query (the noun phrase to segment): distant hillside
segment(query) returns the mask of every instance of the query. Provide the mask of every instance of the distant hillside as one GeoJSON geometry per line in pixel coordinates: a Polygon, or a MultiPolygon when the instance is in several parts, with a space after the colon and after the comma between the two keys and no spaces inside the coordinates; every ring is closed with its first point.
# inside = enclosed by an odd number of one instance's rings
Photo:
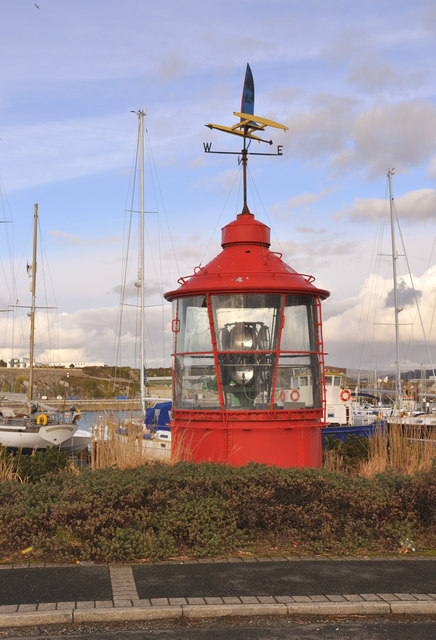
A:
{"type": "MultiPolygon", "coordinates": [[[[38,367],[34,369],[34,399],[40,399],[45,395],[48,399],[59,397],[68,399],[74,396],[85,399],[124,396],[131,398],[137,397],[139,393],[139,370],[128,367],[106,367],[64,368],[48,368],[38,367]]],[[[29,369],[9,369],[5,367],[0,367],[0,392],[7,392],[26,393],[28,388],[29,369]]],[[[157,387],[153,382],[153,376],[171,376],[172,372],[171,368],[159,368],[147,370],[150,386],[157,387]]],[[[155,381],[162,388],[172,386],[170,382],[155,381]]]]}

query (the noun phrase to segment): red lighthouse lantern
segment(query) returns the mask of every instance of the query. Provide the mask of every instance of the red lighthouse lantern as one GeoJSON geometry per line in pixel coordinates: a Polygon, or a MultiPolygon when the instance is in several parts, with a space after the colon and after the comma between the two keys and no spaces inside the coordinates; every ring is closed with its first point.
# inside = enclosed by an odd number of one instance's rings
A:
{"type": "MultiPolygon", "coordinates": [[[[174,360],[172,438],[173,456],[178,459],[222,462],[240,466],[251,461],[284,467],[321,465],[321,432],[323,416],[323,351],[320,301],[329,295],[327,291],[316,288],[311,277],[297,273],[282,260],[280,255],[270,250],[270,229],[250,214],[245,197],[243,212],[222,229],[222,252],[190,277],[180,279],[181,287],[164,295],[173,304],[174,360]]],[[[244,101],[239,128],[245,137],[242,155],[245,187],[247,153],[246,142],[255,128],[262,131],[267,125],[282,126],[253,115],[253,110],[244,101]]]]}

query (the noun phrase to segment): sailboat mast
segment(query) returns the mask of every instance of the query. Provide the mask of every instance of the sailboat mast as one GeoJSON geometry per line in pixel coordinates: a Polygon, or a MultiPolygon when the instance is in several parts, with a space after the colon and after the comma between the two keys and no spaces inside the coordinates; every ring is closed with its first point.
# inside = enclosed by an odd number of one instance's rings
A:
{"type": "Polygon", "coordinates": [[[145,390],[145,324],[144,309],[145,305],[144,276],[145,266],[144,262],[145,248],[145,239],[144,202],[144,118],[145,112],[140,109],[137,113],[139,120],[139,127],[141,166],[140,217],[140,286],[141,297],[140,320],[141,343],[140,360],[140,392],[141,410],[143,416],[146,411],[145,390]]]}
{"type": "Polygon", "coordinates": [[[389,183],[390,211],[391,234],[392,250],[393,285],[394,289],[395,328],[396,348],[396,400],[395,405],[401,410],[402,406],[401,385],[400,360],[399,322],[399,314],[403,308],[398,306],[398,300],[397,263],[398,257],[398,253],[396,248],[395,235],[395,226],[393,200],[392,187],[392,176],[394,172],[393,170],[389,170],[387,175],[389,183]]]}
{"type": "Polygon", "coordinates": [[[34,343],[35,321],[36,295],[36,277],[37,261],[36,263],[37,255],[37,230],[38,208],[38,204],[34,204],[34,222],[33,245],[32,274],[31,290],[32,298],[31,296],[30,327],[30,351],[29,374],[28,403],[32,402],[33,375],[34,353],[34,343]]]}

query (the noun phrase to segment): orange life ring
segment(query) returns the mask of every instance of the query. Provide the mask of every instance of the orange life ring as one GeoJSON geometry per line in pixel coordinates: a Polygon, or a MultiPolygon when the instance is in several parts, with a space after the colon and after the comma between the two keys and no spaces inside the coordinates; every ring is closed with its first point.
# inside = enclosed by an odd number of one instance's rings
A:
{"type": "Polygon", "coordinates": [[[298,401],[300,397],[300,394],[298,390],[297,389],[293,389],[290,393],[290,397],[293,402],[298,401]]]}
{"type": "Polygon", "coordinates": [[[283,389],[280,393],[280,399],[283,403],[285,401],[286,397],[286,393],[283,389]]]}
{"type": "Polygon", "coordinates": [[[340,394],[340,396],[341,400],[345,402],[349,400],[351,398],[351,394],[349,390],[347,389],[343,389],[340,394]]]}

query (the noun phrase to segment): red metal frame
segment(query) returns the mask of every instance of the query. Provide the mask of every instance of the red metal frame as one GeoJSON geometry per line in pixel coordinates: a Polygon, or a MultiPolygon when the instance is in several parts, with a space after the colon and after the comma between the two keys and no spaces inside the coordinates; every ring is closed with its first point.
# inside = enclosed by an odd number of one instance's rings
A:
{"type": "MultiPolygon", "coordinates": [[[[197,295],[206,295],[212,346],[212,351],[194,353],[213,356],[221,410],[194,409],[190,410],[173,408],[173,450],[178,458],[200,461],[217,461],[237,465],[252,461],[283,466],[321,466],[321,428],[324,424],[325,404],[324,359],[321,312],[321,300],[329,295],[327,291],[314,287],[312,276],[299,274],[285,264],[280,255],[269,250],[270,230],[247,211],[222,229],[222,252],[206,266],[195,270],[193,275],[179,280],[180,288],[164,295],[169,301],[197,295]],[[229,353],[246,355],[253,352],[241,350],[218,351],[211,302],[211,295],[235,295],[252,293],[282,295],[282,305],[278,342],[275,350],[255,351],[275,355],[276,360],[273,374],[271,402],[270,408],[262,411],[245,409],[231,410],[225,409],[224,398],[218,355],[229,353]],[[274,409],[274,397],[276,389],[279,358],[284,353],[316,355],[320,378],[319,407],[293,410],[274,409]],[[313,326],[315,345],[315,351],[280,351],[285,311],[285,296],[290,294],[303,295],[312,298],[314,310],[313,326]]],[[[193,354],[177,353],[176,332],[173,357],[193,354]]],[[[176,380],[176,367],[174,367],[174,384],[176,380]]]]}

